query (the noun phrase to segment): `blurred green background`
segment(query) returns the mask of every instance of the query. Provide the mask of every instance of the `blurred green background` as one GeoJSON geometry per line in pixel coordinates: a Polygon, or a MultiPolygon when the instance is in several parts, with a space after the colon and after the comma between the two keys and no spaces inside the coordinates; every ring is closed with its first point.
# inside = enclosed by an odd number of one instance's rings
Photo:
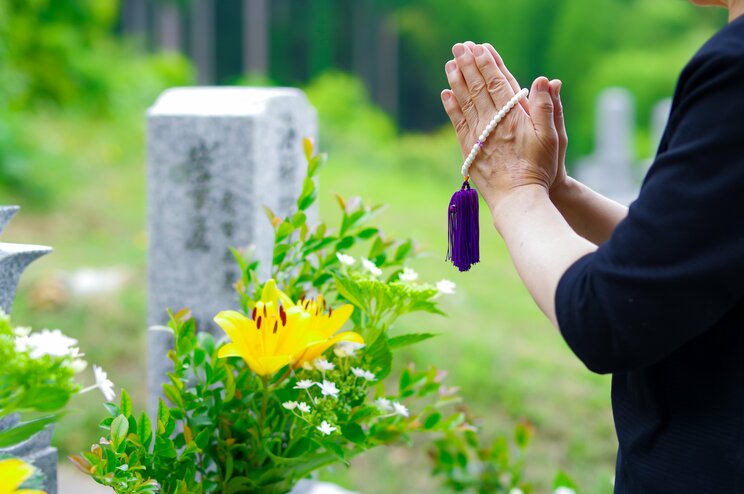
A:
{"type": "MultiPolygon", "coordinates": [[[[79,339],[90,361],[103,366],[117,385],[125,387],[144,405],[145,261],[144,111],[165,87],[198,83],[302,86],[320,113],[322,149],[330,152],[330,162],[321,175],[321,215],[334,216],[334,193],[390,204],[380,223],[389,234],[415,237],[431,253],[413,264],[425,280],[454,279],[458,294],[442,302],[450,318],[417,317],[404,320],[405,329],[439,332],[443,335],[407,357],[424,367],[428,362],[450,370],[450,383],[459,384],[487,434],[507,433],[520,417],[535,423],[537,437],[530,449],[528,474],[544,491],[558,468],[568,470],[585,492],[610,493],[616,446],[609,402],[609,378],[588,373],[534,306],[513,269],[501,241],[483,216],[483,264],[462,276],[443,263],[445,225],[442,210],[457,179],[459,152],[438,98],[446,83],[443,67],[454,41],[492,42],[524,87],[539,75],[561,78],[570,139],[570,163],[592,151],[594,103],[599,90],[612,85],[630,88],[637,101],[636,157],[652,156],[648,124],[653,103],[672,94],[677,74],[697,48],[726,21],[723,11],[696,8],[683,0],[343,0],[162,0],[2,0],[0,12],[0,203],[22,205],[22,211],[3,234],[3,241],[52,245],[56,252],[34,264],[25,275],[13,312],[16,324],[59,328],[79,339]]],[[[421,447],[377,453],[356,462],[354,469],[337,468],[327,476],[369,494],[408,490],[435,492],[421,447]]],[[[55,441],[63,453],[80,450],[99,437],[95,426],[103,411],[98,395],[75,398],[74,409],[59,426],[55,441]]]]}

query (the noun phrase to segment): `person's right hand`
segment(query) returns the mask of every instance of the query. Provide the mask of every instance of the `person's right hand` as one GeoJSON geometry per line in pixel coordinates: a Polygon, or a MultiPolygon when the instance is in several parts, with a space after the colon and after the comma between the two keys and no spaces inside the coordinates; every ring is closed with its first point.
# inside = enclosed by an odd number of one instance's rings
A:
{"type": "Polygon", "coordinates": [[[566,184],[567,180],[567,176],[565,160],[568,140],[566,130],[562,103],[560,97],[560,91],[562,87],[562,81],[555,79],[550,81],[549,85],[550,93],[553,103],[554,121],[554,125],[558,135],[559,144],[558,159],[558,167],[556,176],[550,188],[550,193],[552,194],[566,184]]]}

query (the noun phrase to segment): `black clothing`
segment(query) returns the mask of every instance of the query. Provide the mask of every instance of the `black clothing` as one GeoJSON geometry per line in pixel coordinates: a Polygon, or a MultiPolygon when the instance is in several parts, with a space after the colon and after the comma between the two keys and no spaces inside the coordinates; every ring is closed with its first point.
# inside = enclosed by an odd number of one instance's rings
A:
{"type": "Polygon", "coordinates": [[[639,196],[607,242],[571,266],[560,280],[556,295],[556,313],[561,332],[574,353],[595,373],[613,373],[612,404],[619,445],[614,493],[626,494],[744,493],[744,16],[726,26],[702,47],[682,72],[676,89],[671,114],[656,158],[645,179],[639,196]]]}

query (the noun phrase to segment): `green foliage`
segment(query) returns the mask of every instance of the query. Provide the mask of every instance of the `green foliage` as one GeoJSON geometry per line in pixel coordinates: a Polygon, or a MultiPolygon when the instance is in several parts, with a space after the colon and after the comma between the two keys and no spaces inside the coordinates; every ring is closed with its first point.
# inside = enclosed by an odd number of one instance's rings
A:
{"type": "Polygon", "coordinates": [[[123,42],[113,34],[119,9],[119,0],[83,0],[71,2],[48,0],[8,0],[0,3],[0,86],[4,87],[0,95],[0,185],[17,196],[33,198],[36,205],[43,207],[55,199],[54,191],[72,178],[63,171],[69,167],[68,158],[53,150],[44,142],[30,140],[32,121],[28,118],[31,114],[63,111],[71,115],[86,114],[101,118],[116,118],[147,105],[164,87],[186,83],[191,79],[190,67],[183,57],[173,54],[161,54],[146,56],[131,42],[123,42]]]}
{"type": "MultiPolygon", "coordinates": [[[[394,350],[430,339],[430,333],[387,336],[399,317],[417,311],[441,314],[436,304],[437,289],[424,283],[402,282],[399,270],[415,252],[412,241],[383,240],[378,229],[367,224],[376,209],[338,199],[342,210],[340,227],[333,232],[322,222],[309,226],[306,211],[312,210],[316,196],[313,178],[323,158],[313,154],[312,145],[307,141],[308,177],[294,213],[282,219],[267,211],[276,233],[272,272],[293,300],[304,300],[308,293],[336,294],[336,303],[349,302],[357,307],[352,330],[364,336],[366,347],[343,346],[326,353],[323,363],[290,365],[273,375],[260,376],[240,358],[218,358],[221,345],[211,334],[197,331],[196,324],[187,309],[171,315],[169,327],[174,337],[174,348],[167,354],[174,367],[162,389],[168,403],[161,400],[156,418],[133,414],[131,399],[123,392],[120,406],[108,405],[109,416],[100,423],[109,435],[86,452],[71,459],[80,469],[118,493],[161,492],[168,494],[222,492],[285,493],[300,479],[321,468],[336,463],[346,464],[354,457],[374,447],[411,443],[413,434],[436,433],[445,438],[438,443],[444,449],[456,444],[462,434],[472,435],[474,429],[462,409],[447,413],[447,408],[462,401],[454,389],[443,384],[445,374],[434,368],[418,370],[412,365],[404,368],[393,386],[382,380],[390,373],[394,350]],[[359,242],[371,245],[370,257],[378,261],[377,267],[370,260],[358,265],[341,253],[359,242]],[[386,281],[382,281],[383,269],[390,272],[386,281]]],[[[237,285],[244,313],[251,314],[265,288],[255,272],[260,266],[245,253],[233,251],[244,275],[237,285]]],[[[517,486],[522,465],[501,462],[493,468],[508,468],[517,486]]]]}
{"type": "Polygon", "coordinates": [[[525,458],[525,451],[534,431],[530,424],[522,422],[516,426],[513,440],[511,442],[504,436],[487,443],[472,430],[460,435],[447,434],[443,439],[434,441],[430,454],[433,464],[433,475],[443,477],[444,485],[456,492],[465,492],[475,494],[512,494],[516,488],[521,492],[528,494],[532,492],[532,486],[523,479],[523,473],[525,458]]]}
{"type": "Polygon", "coordinates": [[[79,387],[74,378],[84,364],[76,355],[70,354],[57,355],[51,354],[35,355],[22,343],[30,333],[30,328],[14,328],[11,324],[8,316],[0,312],[0,398],[0,418],[16,412],[21,413],[43,414],[0,432],[0,448],[7,447],[20,443],[59,419],[62,410],[72,395],[78,392],[79,387]]]}

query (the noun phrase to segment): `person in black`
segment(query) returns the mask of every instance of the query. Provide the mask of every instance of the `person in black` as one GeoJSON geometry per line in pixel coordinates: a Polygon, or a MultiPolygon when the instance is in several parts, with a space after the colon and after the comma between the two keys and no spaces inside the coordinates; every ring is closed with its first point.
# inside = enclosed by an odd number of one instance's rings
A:
{"type": "MultiPolygon", "coordinates": [[[[697,0],[699,4],[727,5],[731,22],[705,44],[682,71],[675,93],[670,117],[655,160],[644,181],[638,198],[628,209],[605,198],[564,174],[566,138],[560,101],[560,82],[539,78],[533,83],[528,103],[511,111],[493,133],[470,170],[471,178],[489,206],[496,227],[505,240],[517,270],[538,305],[555,324],[574,353],[595,373],[613,373],[612,404],[619,444],[614,492],[639,494],[744,493],[744,0],[697,0]]],[[[491,117],[520,89],[492,46],[467,43],[453,46],[454,59],[445,66],[451,89],[441,93],[465,156],[491,117]]]]}

